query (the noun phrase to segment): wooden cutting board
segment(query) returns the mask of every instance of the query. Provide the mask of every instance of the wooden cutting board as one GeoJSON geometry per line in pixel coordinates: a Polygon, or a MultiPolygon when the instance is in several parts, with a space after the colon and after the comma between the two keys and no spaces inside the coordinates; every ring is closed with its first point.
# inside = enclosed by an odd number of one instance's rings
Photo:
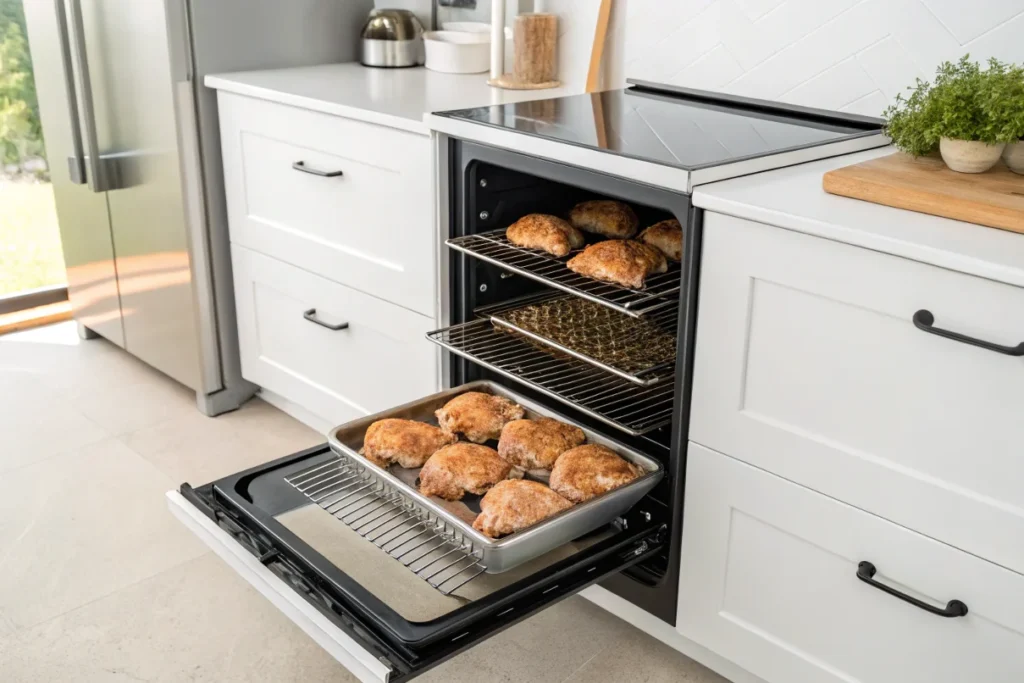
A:
{"type": "Polygon", "coordinates": [[[917,159],[900,152],[827,172],[823,179],[824,189],[830,193],[894,207],[970,222],[1024,234],[1024,176],[1013,173],[1001,162],[989,172],[978,174],[963,174],[949,170],[939,157],[922,157],[917,159]]]}

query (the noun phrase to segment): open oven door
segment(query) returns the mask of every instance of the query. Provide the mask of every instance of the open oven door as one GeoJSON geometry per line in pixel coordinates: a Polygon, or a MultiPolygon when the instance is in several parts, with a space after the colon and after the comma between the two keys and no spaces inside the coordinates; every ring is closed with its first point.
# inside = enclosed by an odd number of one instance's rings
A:
{"type": "Polygon", "coordinates": [[[663,521],[645,509],[645,498],[614,524],[506,573],[482,575],[453,588],[461,579],[441,588],[406,566],[408,556],[397,559],[391,539],[359,536],[289,484],[289,477],[332,459],[332,450],[325,444],[195,488],[187,484],[167,494],[170,510],[233,568],[361,681],[395,682],[411,679],[500,631],[601,580],[657,555],[666,535],[663,521]]]}

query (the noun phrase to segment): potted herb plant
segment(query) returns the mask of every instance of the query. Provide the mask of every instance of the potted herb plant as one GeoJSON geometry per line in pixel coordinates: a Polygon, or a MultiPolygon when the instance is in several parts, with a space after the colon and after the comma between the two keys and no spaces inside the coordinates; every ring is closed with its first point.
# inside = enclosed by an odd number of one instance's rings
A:
{"type": "Polygon", "coordinates": [[[966,55],[957,63],[946,62],[939,66],[934,83],[918,80],[907,98],[898,95],[894,104],[885,111],[886,131],[898,148],[916,157],[931,153],[938,149],[946,165],[954,171],[969,173],[984,172],[997,163],[1007,143],[1018,140],[1021,136],[1014,135],[1012,107],[993,106],[997,91],[1011,82],[1009,74],[1014,68],[990,59],[988,70],[983,70],[966,55]]]}
{"type": "Polygon", "coordinates": [[[1008,167],[1016,173],[1024,174],[1024,66],[1010,66],[995,62],[989,69],[989,76],[984,105],[989,117],[1001,125],[1000,136],[1008,141],[1003,154],[1003,158],[1008,167]]]}

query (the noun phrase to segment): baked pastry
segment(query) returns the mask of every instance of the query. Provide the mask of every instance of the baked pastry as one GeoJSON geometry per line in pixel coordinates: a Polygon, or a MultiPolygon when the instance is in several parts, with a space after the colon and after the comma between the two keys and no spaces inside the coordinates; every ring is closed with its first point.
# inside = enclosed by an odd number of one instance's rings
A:
{"type": "Polygon", "coordinates": [[[667,260],[659,250],[646,244],[630,240],[607,240],[589,246],[566,263],[568,268],[581,275],[635,289],[643,289],[647,277],[652,274],[667,272],[667,260]]]}
{"type": "Polygon", "coordinates": [[[513,465],[526,469],[551,469],[558,457],[566,451],[584,443],[587,437],[580,428],[549,418],[540,418],[535,420],[518,420],[508,423],[502,431],[498,446],[498,452],[501,457],[513,465]]]}
{"type": "Polygon", "coordinates": [[[423,466],[419,474],[419,491],[428,496],[434,495],[451,501],[460,500],[466,492],[482,495],[498,482],[507,478],[512,470],[512,466],[498,455],[495,450],[482,445],[466,443],[456,443],[442,448],[432,455],[423,466]]]}
{"type": "Polygon", "coordinates": [[[360,453],[369,460],[380,467],[386,468],[394,462],[405,468],[417,468],[422,466],[432,454],[444,446],[455,442],[457,437],[429,424],[412,420],[389,418],[373,422],[365,432],[363,448],[360,453]]]}
{"type": "Polygon", "coordinates": [[[683,240],[682,227],[677,219],[668,219],[654,224],[645,229],[640,235],[638,239],[644,243],[659,249],[667,258],[677,262],[681,261],[683,240]]]}
{"type": "Polygon", "coordinates": [[[581,503],[619,487],[629,483],[643,474],[643,469],[627,461],[608,448],[600,445],[589,444],[574,448],[562,454],[555,463],[551,473],[550,486],[558,494],[575,503],[581,503]]]}
{"type": "Polygon", "coordinates": [[[570,251],[584,247],[584,237],[582,233],[564,220],[555,216],[544,214],[530,214],[519,219],[506,229],[506,237],[512,244],[523,247],[542,250],[557,257],[566,256],[570,251]]]}
{"type": "Polygon", "coordinates": [[[492,439],[498,439],[504,426],[509,422],[523,418],[525,413],[522,407],[507,398],[480,392],[467,392],[452,399],[441,408],[434,412],[441,429],[450,434],[462,433],[466,439],[475,443],[482,443],[492,439]]]}
{"type": "Polygon", "coordinates": [[[494,539],[529,527],[551,516],[571,507],[572,503],[540,483],[528,480],[506,480],[495,485],[480,501],[481,512],[473,523],[473,528],[494,539]]]}
{"type": "Polygon", "coordinates": [[[618,239],[628,239],[636,235],[640,221],[630,206],[624,203],[612,200],[590,200],[576,205],[570,212],[569,221],[573,226],[583,231],[618,239]]]}

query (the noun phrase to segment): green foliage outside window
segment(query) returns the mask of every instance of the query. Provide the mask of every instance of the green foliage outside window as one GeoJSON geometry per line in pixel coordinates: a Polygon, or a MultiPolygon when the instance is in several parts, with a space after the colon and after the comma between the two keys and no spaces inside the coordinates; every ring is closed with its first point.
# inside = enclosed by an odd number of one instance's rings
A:
{"type": "Polygon", "coordinates": [[[0,0],[0,161],[4,164],[16,164],[25,159],[44,155],[43,140],[26,30],[22,0],[0,0]]]}

